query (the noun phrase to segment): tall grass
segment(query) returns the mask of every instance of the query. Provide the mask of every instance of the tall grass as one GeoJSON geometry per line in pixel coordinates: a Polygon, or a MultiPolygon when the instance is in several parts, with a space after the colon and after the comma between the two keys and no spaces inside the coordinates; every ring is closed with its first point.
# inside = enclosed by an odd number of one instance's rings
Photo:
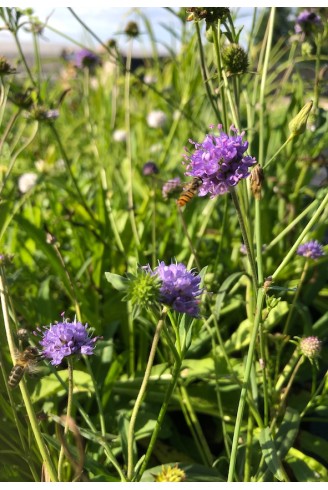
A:
{"type": "MultiPolygon", "coordinates": [[[[295,35],[292,21],[285,37],[276,39],[276,8],[254,13],[248,46],[248,65],[233,73],[226,63],[225,48],[238,43],[241,25],[232,11],[211,23],[196,16],[200,13],[168,10],[180,19],[179,27],[165,26],[180,48],[161,60],[154,30],[143,11],[138,12],[139,31],[149,35],[153,58],[134,71],[130,69],[134,38],[130,35],[130,51],[123,62],[117,44],[101,42],[101,66],[77,68],[62,59],[60,73],[45,73],[39,45],[41,26],[29,11],[1,7],[1,19],[16,43],[19,66],[16,72],[1,61],[0,121],[2,126],[0,227],[1,247],[0,288],[3,317],[1,332],[1,453],[0,476],[3,481],[203,481],[327,481],[327,324],[327,255],[314,260],[296,254],[300,244],[314,240],[327,243],[327,94],[325,86],[327,55],[327,8],[320,12],[322,25],[311,33],[295,35]],[[181,211],[174,198],[163,200],[162,184],[177,177],[186,182],[183,154],[194,149],[189,140],[202,142],[210,127],[221,123],[226,134],[233,124],[249,143],[247,153],[255,157],[264,174],[264,180],[254,174],[215,198],[195,196],[181,211]],[[32,344],[41,349],[35,330],[61,320],[60,313],[90,326],[98,338],[93,356],[72,356],[55,368],[45,359],[38,361],[39,373],[33,377],[26,375],[13,391],[7,381],[18,350],[32,344]],[[184,264],[202,277],[203,292],[199,317],[192,318],[154,300],[151,308],[142,308],[146,294],[141,288],[140,266],[156,267],[160,261],[184,264]],[[23,25],[33,27],[34,64],[29,64],[18,34],[23,25]],[[157,109],[164,113],[167,121],[151,128],[146,116],[157,109]],[[153,160],[160,172],[146,176],[142,167],[153,160]],[[20,178],[29,172],[35,174],[25,189],[20,178]]],[[[77,11],[69,10],[98,44],[99,37],[82,22],[77,11]]]]}

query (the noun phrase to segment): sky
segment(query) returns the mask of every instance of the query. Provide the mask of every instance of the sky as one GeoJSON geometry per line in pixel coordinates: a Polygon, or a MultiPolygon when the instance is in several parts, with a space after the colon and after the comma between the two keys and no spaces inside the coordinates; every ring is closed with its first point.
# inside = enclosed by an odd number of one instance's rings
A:
{"type": "MultiPolygon", "coordinates": [[[[91,9],[89,3],[72,7],[78,16],[105,42],[110,38],[115,37],[123,53],[127,47],[127,40],[125,35],[121,34],[128,21],[137,20],[140,28],[145,34],[135,44],[134,55],[142,54],[150,51],[149,37],[143,24],[136,10],[147,16],[155,32],[156,38],[159,43],[158,49],[165,53],[165,48],[160,46],[165,42],[174,48],[176,43],[171,34],[160,24],[165,24],[171,28],[180,29],[180,21],[165,9],[160,7],[113,7],[95,6],[91,9]]],[[[53,7],[40,4],[34,7],[32,2],[32,7],[36,16],[43,22],[48,18],[48,25],[52,28],[65,34],[87,47],[97,49],[97,44],[83,28],[66,7],[53,7]]],[[[40,41],[42,49],[53,49],[59,46],[75,47],[70,41],[46,27],[40,41]]],[[[239,25],[250,26],[252,12],[252,8],[242,8],[239,13],[240,18],[239,25]]],[[[21,29],[20,38],[25,48],[31,47],[32,39],[31,34],[21,29]]],[[[0,31],[0,44],[12,43],[12,35],[6,31],[0,31]]]]}

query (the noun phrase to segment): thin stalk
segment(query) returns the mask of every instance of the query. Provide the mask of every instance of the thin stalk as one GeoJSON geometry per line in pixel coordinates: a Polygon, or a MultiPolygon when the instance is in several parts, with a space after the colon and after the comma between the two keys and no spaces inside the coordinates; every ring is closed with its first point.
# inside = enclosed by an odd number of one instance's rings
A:
{"type": "Polygon", "coordinates": [[[201,71],[204,84],[208,99],[211,105],[218,120],[220,120],[220,114],[217,106],[214,102],[213,97],[211,93],[209,85],[209,81],[206,66],[205,59],[202,42],[200,30],[198,22],[195,22],[199,51],[201,67],[201,71]]]}
{"type": "Polygon", "coordinates": [[[127,477],[128,481],[132,481],[133,476],[134,464],[133,456],[134,434],[135,425],[138,413],[140,409],[145,394],[152,368],[161,331],[162,330],[167,312],[167,306],[162,309],[161,315],[156,328],[150,352],[143,380],[136,400],[132,412],[128,432],[127,444],[128,450],[127,477]]]}
{"type": "MultiPolygon", "coordinates": [[[[44,465],[52,482],[58,482],[56,472],[54,467],[47,447],[43,439],[32,403],[24,381],[23,379],[19,384],[20,389],[27,414],[35,440],[44,465]]],[[[8,294],[5,279],[5,274],[2,266],[0,266],[0,293],[3,316],[4,323],[9,349],[14,364],[15,360],[15,356],[16,350],[11,329],[7,301],[7,296],[8,294]]]]}
{"type": "Polygon", "coordinates": [[[315,199],[312,203],[307,206],[301,213],[278,234],[266,247],[266,252],[267,252],[277,244],[281,242],[281,239],[293,229],[301,220],[315,208],[318,203],[318,199],[315,199]]]}
{"type": "Polygon", "coordinates": [[[180,389],[181,403],[184,404],[191,423],[194,429],[197,439],[199,448],[201,452],[202,459],[207,466],[211,467],[213,462],[213,457],[199,422],[196,414],[193,408],[186,388],[181,384],[180,389]]]}
{"type": "Polygon", "coordinates": [[[275,7],[272,7],[268,23],[268,35],[265,54],[263,67],[261,79],[260,92],[259,103],[260,101],[259,126],[259,155],[258,160],[260,164],[263,164],[264,158],[264,142],[265,126],[264,122],[265,106],[265,91],[269,62],[270,55],[272,43],[274,26],[275,14],[275,7]]]}
{"type": "Polygon", "coordinates": [[[222,109],[223,122],[224,130],[228,132],[228,124],[226,107],[225,92],[224,87],[222,83],[222,68],[220,48],[220,33],[221,35],[220,26],[220,20],[218,21],[217,31],[214,25],[212,27],[212,31],[214,43],[214,49],[216,58],[218,78],[218,83],[220,92],[222,109]]]}
{"type": "Polygon", "coordinates": [[[24,66],[32,84],[37,88],[37,84],[35,81],[31,71],[29,67],[25,56],[20,43],[17,33],[17,31],[12,31],[13,37],[14,35],[15,42],[19,52],[21,60],[23,61],[24,66]]]}
{"type": "Polygon", "coordinates": [[[298,246],[319,218],[321,213],[325,210],[328,203],[328,192],[326,195],[312,217],[299,236],[295,243],[292,247],[276,270],[272,275],[272,280],[276,279],[279,274],[282,270],[293,257],[298,246]]]}
{"type": "MultiPolygon", "coordinates": [[[[137,248],[137,251],[140,246],[140,242],[137,229],[134,210],[133,187],[133,174],[132,157],[131,136],[130,113],[130,76],[132,53],[132,39],[131,39],[126,59],[125,88],[124,92],[125,114],[125,129],[127,134],[126,143],[127,157],[129,166],[127,183],[128,189],[128,209],[129,215],[132,231],[137,248]]],[[[137,252],[137,262],[138,260],[138,250],[137,252]]]]}
{"type": "Polygon", "coordinates": [[[251,268],[251,272],[254,290],[254,294],[256,294],[258,283],[257,273],[256,266],[252,249],[251,249],[245,224],[242,213],[241,213],[239,201],[236,193],[234,187],[230,187],[230,193],[236,210],[239,223],[244,243],[245,244],[248,258],[251,268]]]}
{"type": "Polygon", "coordinates": [[[279,154],[294,137],[294,135],[290,135],[286,141],[283,144],[277,151],[263,166],[263,170],[265,170],[279,154]]]}
{"type": "Polygon", "coordinates": [[[39,45],[37,35],[34,31],[33,33],[33,43],[35,60],[37,76],[37,84],[39,92],[41,88],[41,81],[42,69],[40,53],[39,45]]]}
{"type": "Polygon", "coordinates": [[[246,361],[244,378],[238,407],[235,425],[231,454],[228,477],[228,482],[232,482],[234,476],[236,464],[239,437],[247,395],[254,355],[258,332],[260,327],[265,293],[263,288],[259,288],[257,296],[256,315],[254,321],[253,329],[251,335],[250,343],[246,361]]]}
{"type": "Polygon", "coordinates": [[[190,249],[192,253],[192,257],[190,257],[190,260],[194,259],[197,267],[200,272],[201,269],[200,264],[198,260],[197,254],[194,246],[193,245],[192,241],[187,228],[183,215],[181,208],[178,205],[177,207],[179,215],[182,225],[185,235],[189,244],[190,249]]]}
{"type": "Polygon", "coordinates": [[[146,468],[152,453],[160,430],[168,407],[172,394],[175,388],[178,381],[180,375],[181,363],[182,363],[181,359],[176,359],[173,370],[172,374],[172,378],[170,384],[167,389],[163,403],[161,407],[160,412],[157,418],[156,424],[151,437],[138,477],[140,479],[146,468]]]}
{"type": "Polygon", "coordinates": [[[134,326],[133,309],[131,301],[128,301],[127,304],[128,327],[128,345],[129,349],[128,358],[128,369],[129,377],[133,378],[135,373],[135,354],[136,356],[135,347],[135,338],[134,333],[135,335],[134,326]]]}
{"type": "MultiPolygon", "coordinates": [[[[73,374],[74,370],[73,365],[73,361],[71,358],[67,358],[68,368],[68,390],[67,399],[66,418],[64,431],[64,435],[67,435],[69,428],[69,421],[71,417],[72,411],[73,389],[73,374]]],[[[63,465],[65,453],[64,445],[61,444],[58,462],[57,472],[58,474],[58,481],[61,482],[63,478],[63,465]]]]}
{"type": "Polygon", "coordinates": [[[249,412],[248,417],[247,435],[246,442],[245,467],[244,468],[244,477],[243,482],[249,482],[251,477],[251,463],[252,455],[253,441],[254,423],[253,418],[249,412]]]}
{"type": "Polygon", "coordinates": [[[312,406],[314,402],[314,401],[322,389],[324,389],[324,388],[326,384],[326,380],[328,373],[328,371],[327,370],[324,376],[315,392],[312,395],[311,393],[311,397],[309,401],[305,407],[302,411],[300,415],[301,418],[303,418],[306,413],[312,406]]]}
{"type": "Polygon", "coordinates": [[[292,304],[289,310],[288,316],[283,330],[283,335],[285,335],[286,336],[290,325],[295,308],[295,306],[299,297],[302,287],[304,284],[304,280],[305,280],[309,265],[309,261],[305,260],[298,287],[297,287],[292,304]]]}
{"type": "Polygon", "coordinates": [[[321,55],[322,39],[323,38],[322,33],[319,33],[316,37],[316,51],[315,72],[314,93],[314,101],[313,105],[314,113],[316,113],[318,108],[320,93],[320,66],[321,58],[320,60],[321,55]]]}

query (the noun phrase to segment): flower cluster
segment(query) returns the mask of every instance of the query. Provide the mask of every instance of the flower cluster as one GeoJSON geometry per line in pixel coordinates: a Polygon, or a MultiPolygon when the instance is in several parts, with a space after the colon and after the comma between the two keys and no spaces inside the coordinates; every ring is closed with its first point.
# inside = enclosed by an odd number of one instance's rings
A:
{"type": "Polygon", "coordinates": [[[163,111],[159,110],[155,110],[150,112],[147,116],[147,123],[150,128],[163,128],[165,125],[167,121],[167,116],[163,111]]]}
{"type": "MultiPolygon", "coordinates": [[[[39,342],[42,347],[42,353],[45,358],[50,360],[51,364],[55,365],[59,365],[65,357],[68,357],[72,355],[92,355],[95,344],[99,337],[90,338],[87,329],[87,324],[85,325],[77,321],[71,322],[67,320],[63,319],[63,321],[47,327],[43,327],[44,331],[39,328],[37,330],[42,333],[42,340],[39,342]]],[[[34,332],[36,336],[38,332],[34,332]]]]}
{"type": "Polygon", "coordinates": [[[303,355],[311,360],[312,360],[318,357],[320,353],[322,347],[322,343],[317,336],[311,336],[301,339],[299,345],[300,350],[303,355]]]}
{"type": "Polygon", "coordinates": [[[304,32],[305,34],[309,34],[313,31],[316,31],[322,24],[321,18],[316,13],[308,11],[309,10],[305,10],[300,13],[300,14],[296,19],[295,28],[295,32],[298,34],[304,32]]]}
{"type": "MultiPolygon", "coordinates": [[[[200,287],[201,279],[199,275],[187,270],[185,265],[181,263],[167,265],[162,261],[159,265],[152,273],[160,278],[161,282],[159,301],[170,306],[175,310],[181,313],[186,313],[194,317],[199,316],[199,297],[203,291],[200,287]]],[[[150,268],[148,265],[148,269],[150,272],[150,268]]]]}
{"type": "Polygon", "coordinates": [[[314,259],[316,259],[324,255],[323,246],[316,240],[312,240],[310,241],[305,243],[299,246],[297,250],[297,254],[304,257],[314,259]]]}
{"type": "MultiPolygon", "coordinates": [[[[195,147],[195,152],[190,155],[185,155],[187,166],[187,170],[186,175],[201,178],[203,182],[199,190],[198,195],[203,196],[210,193],[212,198],[220,194],[224,194],[229,191],[229,188],[237,185],[240,180],[249,176],[249,168],[256,163],[256,159],[250,156],[243,156],[248,147],[248,142],[243,140],[244,132],[238,134],[237,129],[231,126],[230,130],[235,134],[230,136],[221,131],[218,137],[213,134],[207,134],[202,143],[199,143],[189,140],[195,147]]],[[[218,129],[222,130],[222,125],[218,125],[218,129]]]]}

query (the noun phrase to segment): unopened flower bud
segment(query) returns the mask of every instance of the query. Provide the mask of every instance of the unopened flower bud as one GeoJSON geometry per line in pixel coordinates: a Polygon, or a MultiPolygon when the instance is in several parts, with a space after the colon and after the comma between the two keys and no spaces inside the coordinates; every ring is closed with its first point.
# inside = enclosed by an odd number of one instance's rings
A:
{"type": "Polygon", "coordinates": [[[197,21],[205,19],[207,24],[209,23],[213,23],[219,20],[224,20],[230,12],[229,8],[225,7],[191,7],[186,9],[187,15],[187,21],[193,21],[191,20],[197,21]]]}
{"type": "Polygon", "coordinates": [[[262,167],[258,164],[252,169],[250,178],[251,186],[251,190],[253,195],[255,199],[260,200],[261,198],[261,192],[262,186],[264,179],[264,173],[262,167]]]}
{"type": "Polygon", "coordinates": [[[247,52],[238,44],[229,44],[224,50],[222,55],[222,59],[224,67],[229,75],[246,73],[249,65],[247,52]]]}
{"type": "Polygon", "coordinates": [[[147,176],[157,174],[159,173],[159,170],[155,162],[151,161],[149,161],[144,164],[143,169],[142,171],[143,175],[147,176]]]}
{"type": "Polygon", "coordinates": [[[322,344],[318,337],[314,336],[304,338],[300,340],[299,346],[301,353],[310,360],[312,360],[316,359],[319,355],[321,350],[322,344]]]}
{"type": "Polygon", "coordinates": [[[137,23],[133,21],[129,21],[125,28],[125,35],[126,33],[128,37],[134,38],[138,37],[139,33],[139,28],[137,23]]]}
{"type": "Polygon", "coordinates": [[[16,72],[15,68],[12,67],[5,56],[0,56],[0,76],[8,75],[16,72]]]}
{"type": "Polygon", "coordinates": [[[291,136],[294,137],[299,135],[305,132],[308,118],[313,105],[313,101],[311,100],[306,104],[294,118],[290,121],[289,125],[289,129],[291,133],[291,136]]]}

